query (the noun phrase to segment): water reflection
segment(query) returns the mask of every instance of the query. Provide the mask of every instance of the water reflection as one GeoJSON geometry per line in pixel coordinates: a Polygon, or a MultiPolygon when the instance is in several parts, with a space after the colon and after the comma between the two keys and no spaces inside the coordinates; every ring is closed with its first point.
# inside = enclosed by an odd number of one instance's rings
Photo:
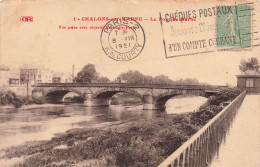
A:
{"type": "Polygon", "coordinates": [[[167,101],[166,106],[166,113],[169,114],[180,113],[191,112],[198,108],[207,101],[207,98],[202,97],[198,96],[189,96],[185,97],[181,96],[176,96],[176,97],[171,99],[167,101]]]}
{"type": "MultiPolygon", "coordinates": [[[[70,104],[57,107],[48,107],[28,109],[25,110],[21,109],[5,109],[0,111],[0,150],[9,146],[21,144],[27,141],[49,140],[57,133],[62,133],[70,129],[83,127],[96,128],[107,125],[110,123],[118,121],[121,122],[131,121],[141,119],[149,119],[158,117],[160,113],[166,111],[142,110],[142,105],[134,106],[130,106],[112,105],[108,107],[86,107],[81,104],[70,104]]],[[[182,98],[177,98],[169,100],[166,105],[167,106],[166,113],[170,114],[172,113],[191,112],[207,100],[201,97],[184,97],[182,98]]]]}

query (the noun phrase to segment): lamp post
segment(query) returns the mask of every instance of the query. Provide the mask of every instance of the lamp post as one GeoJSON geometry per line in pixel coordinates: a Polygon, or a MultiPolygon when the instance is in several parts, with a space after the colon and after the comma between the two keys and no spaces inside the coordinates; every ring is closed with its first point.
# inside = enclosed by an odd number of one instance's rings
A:
{"type": "Polygon", "coordinates": [[[27,97],[29,97],[29,72],[27,71],[26,79],[27,89],[27,97]]]}
{"type": "Polygon", "coordinates": [[[73,63],[72,76],[73,83],[75,83],[74,74],[74,69],[75,67],[73,63]]]}
{"type": "Polygon", "coordinates": [[[29,97],[29,89],[28,82],[29,84],[29,79],[26,79],[27,87],[27,97],[29,97]]]}

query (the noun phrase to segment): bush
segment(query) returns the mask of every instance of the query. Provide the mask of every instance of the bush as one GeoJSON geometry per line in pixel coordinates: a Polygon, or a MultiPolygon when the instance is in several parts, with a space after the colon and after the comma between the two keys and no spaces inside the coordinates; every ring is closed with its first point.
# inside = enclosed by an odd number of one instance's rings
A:
{"type": "Polygon", "coordinates": [[[14,99],[16,96],[16,94],[14,92],[10,91],[1,91],[0,94],[0,104],[2,105],[6,105],[11,104],[14,99]]]}
{"type": "Polygon", "coordinates": [[[15,97],[12,102],[12,104],[16,107],[14,108],[18,108],[22,107],[22,106],[24,103],[22,99],[18,97],[15,97]]]}
{"type": "Polygon", "coordinates": [[[10,91],[1,91],[0,94],[0,105],[9,105],[11,104],[15,106],[15,108],[19,108],[23,106],[22,105],[26,103],[27,99],[26,101],[26,98],[22,97],[18,97],[14,92],[10,91]]]}
{"type": "Polygon", "coordinates": [[[213,105],[217,105],[217,106],[224,102],[229,101],[231,101],[237,97],[241,92],[240,90],[236,89],[234,90],[223,90],[216,95],[215,96],[211,96],[208,101],[208,104],[213,105]]]}
{"type": "Polygon", "coordinates": [[[36,99],[36,97],[33,99],[34,103],[39,104],[44,104],[45,103],[45,99],[42,97],[37,97],[36,99]]]}
{"type": "Polygon", "coordinates": [[[21,105],[34,104],[44,104],[45,102],[44,98],[42,97],[32,99],[25,96],[20,97],[15,94],[14,92],[10,91],[0,91],[0,105],[11,105],[11,104],[15,106],[17,108],[19,108],[23,106],[21,105]]]}

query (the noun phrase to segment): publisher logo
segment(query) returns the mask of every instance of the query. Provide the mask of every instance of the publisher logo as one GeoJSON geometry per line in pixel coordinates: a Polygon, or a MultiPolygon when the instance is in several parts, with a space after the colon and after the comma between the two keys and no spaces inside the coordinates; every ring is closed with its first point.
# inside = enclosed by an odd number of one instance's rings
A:
{"type": "Polygon", "coordinates": [[[21,16],[20,19],[21,22],[33,22],[33,17],[31,16],[21,16]]]}

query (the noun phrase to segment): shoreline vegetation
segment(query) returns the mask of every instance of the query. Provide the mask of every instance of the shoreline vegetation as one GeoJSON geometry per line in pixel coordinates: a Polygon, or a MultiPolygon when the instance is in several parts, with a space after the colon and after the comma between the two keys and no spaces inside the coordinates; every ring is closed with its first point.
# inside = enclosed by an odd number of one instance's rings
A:
{"type": "MultiPolygon", "coordinates": [[[[16,108],[23,109],[31,109],[35,108],[63,106],[64,104],[73,103],[83,103],[82,99],[79,96],[67,97],[63,103],[53,104],[47,104],[43,98],[34,99],[23,96],[17,96],[14,92],[10,91],[3,91],[1,92],[0,93],[0,109],[12,109],[16,108]]],[[[141,105],[142,103],[141,99],[134,97],[134,96],[123,93],[119,93],[111,98],[111,105],[141,105]]]]}
{"type": "Polygon", "coordinates": [[[206,103],[199,107],[196,111],[187,113],[169,115],[162,113],[159,118],[143,119],[115,126],[108,126],[101,129],[81,128],[68,130],[67,132],[57,135],[48,141],[30,142],[23,145],[8,148],[4,150],[5,154],[0,159],[7,158],[25,157],[23,161],[15,165],[18,166],[46,166],[50,167],[65,166],[70,166],[74,164],[78,166],[93,167],[124,167],[129,166],[133,167],[138,166],[157,166],[177,149],[203,126],[242,92],[236,89],[229,89],[223,90],[215,96],[211,96],[206,103]]]}
{"type": "Polygon", "coordinates": [[[24,96],[17,96],[15,93],[15,92],[9,90],[7,91],[0,91],[0,107],[3,108],[12,108],[9,106],[14,106],[16,108],[20,108],[24,105],[40,104],[44,104],[45,102],[44,98],[31,98],[24,96]]]}
{"type": "MultiPolygon", "coordinates": [[[[65,105],[63,104],[49,104],[45,103],[47,104],[43,103],[45,104],[29,104],[21,106],[19,109],[23,110],[27,110],[31,109],[40,108],[57,107],[61,107],[65,105]]],[[[13,105],[7,105],[3,106],[0,106],[0,109],[15,109],[17,108],[13,105]]]]}

